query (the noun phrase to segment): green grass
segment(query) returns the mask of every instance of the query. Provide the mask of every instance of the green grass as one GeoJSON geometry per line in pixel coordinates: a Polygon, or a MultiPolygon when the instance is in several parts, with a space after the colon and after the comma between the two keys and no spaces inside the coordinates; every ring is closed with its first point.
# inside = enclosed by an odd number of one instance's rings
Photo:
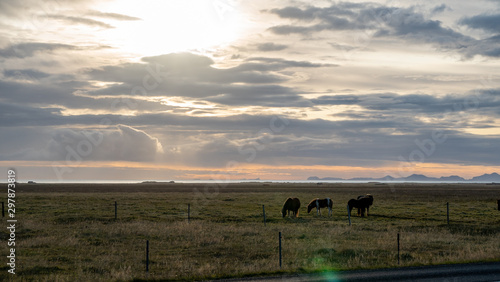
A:
{"type": "MultiPolygon", "coordinates": [[[[141,192],[141,186],[128,187],[121,192],[110,192],[103,186],[100,192],[91,193],[62,191],[51,192],[49,188],[18,190],[16,208],[18,223],[16,230],[17,273],[15,277],[7,273],[8,267],[1,267],[0,280],[75,281],[163,279],[188,280],[298,272],[313,272],[390,267],[397,267],[397,233],[401,234],[401,266],[500,260],[500,211],[496,210],[496,199],[500,194],[500,189],[486,185],[458,186],[400,185],[392,187],[369,184],[351,186],[344,184],[305,187],[284,184],[262,187],[261,183],[245,186],[231,185],[214,192],[201,194],[193,192],[193,186],[186,185],[183,192],[169,189],[141,192]],[[346,204],[349,199],[368,192],[374,195],[375,201],[368,218],[352,217],[352,226],[348,226],[346,204]],[[318,216],[305,212],[308,201],[315,197],[331,197],[334,202],[334,217],[318,216]],[[289,196],[298,196],[303,204],[298,219],[281,218],[279,213],[284,200],[289,196]],[[283,268],[278,267],[278,231],[283,233],[283,268]],[[150,273],[145,273],[145,254],[146,240],[150,241],[150,273]],[[450,225],[446,224],[446,202],[450,202],[450,225]],[[262,204],[266,207],[267,225],[262,223],[262,204]],[[118,220],[114,219],[114,201],[118,201],[118,220]],[[191,203],[191,221],[187,222],[187,203],[191,203]]],[[[5,240],[9,234],[3,229],[0,233],[4,245],[0,255],[6,259],[8,248],[5,240]]]]}

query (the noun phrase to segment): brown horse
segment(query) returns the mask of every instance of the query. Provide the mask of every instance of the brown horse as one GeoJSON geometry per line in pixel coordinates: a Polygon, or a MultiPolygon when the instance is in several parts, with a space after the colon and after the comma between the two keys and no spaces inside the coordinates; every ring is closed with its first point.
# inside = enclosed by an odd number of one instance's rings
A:
{"type": "Polygon", "coordinates": [[[297,198],[288,198],[285,202],[281,211],[283,218],[288,214],[289,217],[290,215],[290,210],[294,217],[297,217],[299,213],[300,204],[300,200],[297,198]]]}
{"type": "Polygon", "coordinates": [[[314,207],[316,207],[318,216],[319,215],[321,215],[320,208],[328,208],[328,215],[331,216],[332,214],[332,200],[329,198],[322,199],[316,198],[317,199],[313,199],[309,204],[307,210],[308,214],[314,207]]]}
{"type": "MultiPolygon", "coordinates": [[[[373,205],[373,196],[371,194],[368,194],[364,195],[358,196],[357,200],[364,199],[368,199],[366,200],[365,200],[367,205],[366,207],[367,211],[366,213],[368,217],[368,215],[370,206],[373,205]]],[[[360,212],[358,208],[358,215],[360,215],[360,212]]]]}
{"type": "Polygon", "coordinates": [[[360,195],[357,199],[353,199],[349,200],[348,204],[349,208],[349,211],[352,211],[353,208],[357,208],[358,212],[358,216],[364,217],[365,212],[365,208],[367,211],[367,215],[368,217],[369,208],[373,203],[373,196],[369,194],[361,196],[360,195]]]}

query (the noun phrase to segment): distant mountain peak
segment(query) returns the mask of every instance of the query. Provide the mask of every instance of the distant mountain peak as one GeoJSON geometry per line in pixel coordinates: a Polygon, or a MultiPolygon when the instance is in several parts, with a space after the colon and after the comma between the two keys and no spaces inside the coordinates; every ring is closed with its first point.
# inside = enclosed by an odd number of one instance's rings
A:
{"type": "Polygon", "coordinates": [[[500,176],[498,173],[494,172],[490,174],[484,174],[480,176],[473,177],[471,180],[471,181],[480,182],[493,182],[500,181],[500,176]]]}
{"type": "Polygon", "coordinates": [[[322,178],[315,176],[310,177],[306,180],[322,181],[332,180],[345,181],[419,181],[438,182],[442,181],[461,182],[500,182],[500,174],[494,172],[490,174],[485,174],[468,179],[464,179],[463,177],[457,175],[443,176],[438,178],[434,177],[429,177],[422,174],[413,174],[407,177],[395,178],[389,175],[387,175],[381,178],[353,177],[355,178],[346,179],[331,177],[324,177],[322,178]]]}

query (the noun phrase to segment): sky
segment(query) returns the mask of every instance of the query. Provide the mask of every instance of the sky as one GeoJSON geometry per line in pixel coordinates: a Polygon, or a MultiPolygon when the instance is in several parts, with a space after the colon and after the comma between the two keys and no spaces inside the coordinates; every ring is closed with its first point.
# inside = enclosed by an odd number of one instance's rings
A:
{"type": "Polygon", "coordinates": [[[456,175],[467,178],[500,170],[500,2],[486,0],[420,1],[376,0],[372,1],[226,0],[164,0],[126,1],[58,0],[34,1],[1,0],[0,8],[0,166],[6,173],[11,168],[16,169],[18,181],[161,180],[214,179],[306,180],[309,176],[346,178],[357,177],[403,177],[416,173],[434,177],[456,175]]]}

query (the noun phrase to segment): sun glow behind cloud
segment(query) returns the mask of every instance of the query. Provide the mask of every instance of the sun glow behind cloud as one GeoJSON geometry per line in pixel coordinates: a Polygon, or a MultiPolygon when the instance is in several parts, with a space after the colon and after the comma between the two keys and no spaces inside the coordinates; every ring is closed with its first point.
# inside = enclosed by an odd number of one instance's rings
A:
{"type": "Polygon", "coordinates": [[[104,39],[112,41],[113,46],[119,46],[121,51],[144,55],[154,55],[193,50],[203,50],[216,48],[234,41],[242,35],[241,17],[236,4],[225,4],[225,6],[218,6],[212,1],[195,0],[191,1],[180,0],[158,1],[151,0],[139,2],[133,1],[118,1],[106,4],[100,8],[140,18],[140,21],[116,22],[115,28],[104,32],[104,39]]]}
{"type": "Polygon", "coordinates": [[[53,162],[62,164],[70,158],[72,150],[82,150],[88,132],[107,137],[90,152],[82,151],[81,160],[68,163],[74,174],[66,173],[63,179],[113,178],[123,175],[138,179],[208,179],[215,175],[230,176],[235,179],[305,179],[309,176],[354,177],[380,177],[399,173],[400,157],[408,160],[414,151],[425,152],[417,145],[432,138],[433,130],[441,130],[448,135],[446,144],[436,144],[435,153],[428,154],[404,174],[421,173],[430,176],[459,175],[469,177],[498,169],[499,159],[493,152],[500,146],[500,112],[500,77],[495,75],[499,67],[500,45],[498,29],[492,28],[500,15],[500,5],[487,0],[480,0],[481,4],[447,0],[440,4],[417,1],[324,1],[312,3],[307,1],[172,0],[118,1],[16,1],[0,1],[0,62],[0,115],[4,133],[0,138],[0,161],[18,161],[26,176],[31,166],[35,179],[54,178],[53,162]],[[240,166],[226,170],[225,164],[240,161],[240,166]]]}

